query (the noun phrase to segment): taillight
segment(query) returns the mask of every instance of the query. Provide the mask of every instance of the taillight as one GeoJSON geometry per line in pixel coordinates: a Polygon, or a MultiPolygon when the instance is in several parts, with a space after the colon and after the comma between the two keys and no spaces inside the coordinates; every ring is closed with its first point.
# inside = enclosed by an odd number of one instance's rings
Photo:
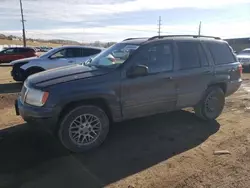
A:
{"type": "Polygon", "coordinates": [[[49,93],[48,92],[44,92],[43,96],[42,97],[42,104],[45,104],[49,96],[49,93]]]}
{"type": "Polygon", "coordinates": [[[243,69],[242,65],[240,64],[239,63],[238,69],[240,73],[240,75],[242,75],[243,69]]]}

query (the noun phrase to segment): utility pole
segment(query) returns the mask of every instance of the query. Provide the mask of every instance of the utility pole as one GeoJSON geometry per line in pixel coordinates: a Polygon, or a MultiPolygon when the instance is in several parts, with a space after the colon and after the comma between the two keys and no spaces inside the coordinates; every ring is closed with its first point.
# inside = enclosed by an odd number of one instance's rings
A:
{"type": "Polygon", "coordinates": [[[20,0],[20,4],[21,14],[22,30],[23,36],[23,46],[26,47],[26,42],[25,27],[24,22],[25,22],[23,14],[22,0],[20,0]]]}
{"type": "Polygon", "coordinates": [[[201,20],[199,24],[198,36],[202,35],[201,34],[201,20]]]}
{"type": "Polygon", "coordinates": [[[161,21],[161,16],[159,16],[158,25],[158,36],[162,35],[161,34],[161,28],[162,22],[161,24],[162,19],[161,21]]]}

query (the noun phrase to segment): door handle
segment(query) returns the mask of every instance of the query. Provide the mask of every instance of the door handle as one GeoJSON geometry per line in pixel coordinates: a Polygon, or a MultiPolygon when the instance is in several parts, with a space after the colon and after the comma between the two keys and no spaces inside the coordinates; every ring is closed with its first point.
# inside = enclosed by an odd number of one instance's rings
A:
{"type": "Polygon", "coordinates": [[[75,61],[70,60],[72,61],[68,61],[68,63],[73,63],[75,61]]]}
{"type": "Polygon", "coordinates": [[[168,80],[172,80],[174,78],[170,76],[171,77],[165,77],[164,79],[168,80]]]}
{"type": "Polygon", "coordinates": [[[212,73],[212,71],[205,71],[202,73],[207,74],[212,73]]]}

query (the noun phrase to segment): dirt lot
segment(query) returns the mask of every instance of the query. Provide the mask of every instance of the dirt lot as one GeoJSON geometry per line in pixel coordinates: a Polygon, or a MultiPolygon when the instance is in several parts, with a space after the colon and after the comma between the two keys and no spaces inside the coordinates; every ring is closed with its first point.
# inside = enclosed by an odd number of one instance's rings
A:
{"type": "Polygon", "coordinates": [[[0,187],[73,187],[123,187],[164,187],[179,188],[183,187],[212,188],[218,187],[227,188],[250,188],[250,79],[250,74],[244,74],[244,83],[238,92],[227,99],[225,110],[217,121],[209,122],[202,121],[195,117],[192,112],[182,111],[125,122],[112,127],[108,139],[100,148],[85,154],[72,154],[61,147],[57,140],[47,133],[38,129],[32,129],[23,122],[20,117],[15,116],[13,104],[21,85],[11,81],[9,75],[10,67],[0,67],[0,127],[1,131],[0,152],[0,187]],[[226,155],[214,155],[213,152],[218,150],[227,150],[232,154],[226,155]]]}

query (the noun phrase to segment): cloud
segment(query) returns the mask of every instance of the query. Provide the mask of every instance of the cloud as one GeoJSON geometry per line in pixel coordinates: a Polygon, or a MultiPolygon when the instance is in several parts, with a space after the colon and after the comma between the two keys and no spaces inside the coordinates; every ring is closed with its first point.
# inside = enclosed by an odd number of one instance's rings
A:
{"type": "MultiPolygon", "coordinates": [[[[120,41],[125,38],[134,37],[148,37],[152,36],[157,35],[157,30],[155,25],[137,25],[139,26],[131,25],[112,25],[114,26],[98,27],[94,27],[82,29],[80,28],[64,28],[60,29],[38,30],[29,30],[27,33],[27,37],[35,38],[39,38],[52,39],[59,38],[69,40],[77,40],[81,42],[100,41],[105,41],[103,42],[112,41],[120,41]]],[[[214,23],[204,24],[202,26],[201,34],[204,35],[218,36],[223,38],[242,37],[246,37],[250,35],[250,26],[248,22],[229,22],[231,23],[223,22],[218,23],[214,23]],[[245,29],[238,29],[243,28],[245,29]]],[[[197,35],[198,31],[198,24],[189,24],[187,25],[174,25],[162,26],[162,35],[185,34],[197,35]]],[[[12,34],[20,36],[21,32],[19,31],[5,31],[4,33],[12,34]]]]}
{"type": "MultiPolygon", "coordinates": [[[[54,0],[23,0],[23,5],[26,19],[46,19],[51,20],[72,22],[83,21],[90,21],[100,19],[104,16],[109,16],[126,12],[128,13],[131,12],[153,10],[161,10],[177,8],[200,8],[204,9],[215,8],[223,7],[223,6],[250,2],[249,0],[208,0],[204,1],[198,0],[177,0],[169,2],[170,1],[156,0],[152,1],[152,0],[101,0],[60,0],[62,1],[54,0]]],[[[4,13],[11,17],[16,18],[17,12],[19,15],[19,5],[17,0],[6,0],[0,3],[0,8],[8,8],[4,13]]]]}
{"type": "MultiPolygon", "coordinates": [[[[236,5],[240,5],[246,3],[250,3],[250,0],[186,0],[175,0],[170,2],[165,0],[89,0],[23,0],[24,15],[27,22],[27,37],[34,38],[43,38],[48,39],[57,38],[84,41],[93,41],[97,40],[104,41],[118,41],[128,37],[152,36],[157,34],[156,24],[147,24],[150,17],[150,11],[155,11],[155,13],[162,11],[174,10],[178,8],[192,8],[195,10],[209,10],[218,10],[218,12],[222,9],[236,5]],[[135,15],[143,19],[143,22],[135,23],[134,17],[130,15],[135,15]],[[116,18],[117,23],[112,23],[112,18],[116,18]],[[121,24],[122,19],[126,21],[121,24]]],[[[202,28],[202,34],[220,36],[225,38],[237,36],[237,37],[250,35],[250,26],[249,21],[223,20],[227,15],[219,19],[223,22],[216,20],[203,23],[202,28]]],[[[21,35],[20,29],[20,10],[18,0],[0,0],[0,33],[6,33],[10,34],[21,35]],[[5,25],[15,25],[13,30],[5,25]]],[[[198,23],[185,23],[185,16],[183,16],[184,24],[178,24],[175,19],[170,23],[165,23],[162,27],[163,34],[196,34],[198,29],[198,23]]],[[[182,20],[182,12],[179,16],[182,20]]],[[[241,13],[241,9],[237,12],[241,13]]]]}

